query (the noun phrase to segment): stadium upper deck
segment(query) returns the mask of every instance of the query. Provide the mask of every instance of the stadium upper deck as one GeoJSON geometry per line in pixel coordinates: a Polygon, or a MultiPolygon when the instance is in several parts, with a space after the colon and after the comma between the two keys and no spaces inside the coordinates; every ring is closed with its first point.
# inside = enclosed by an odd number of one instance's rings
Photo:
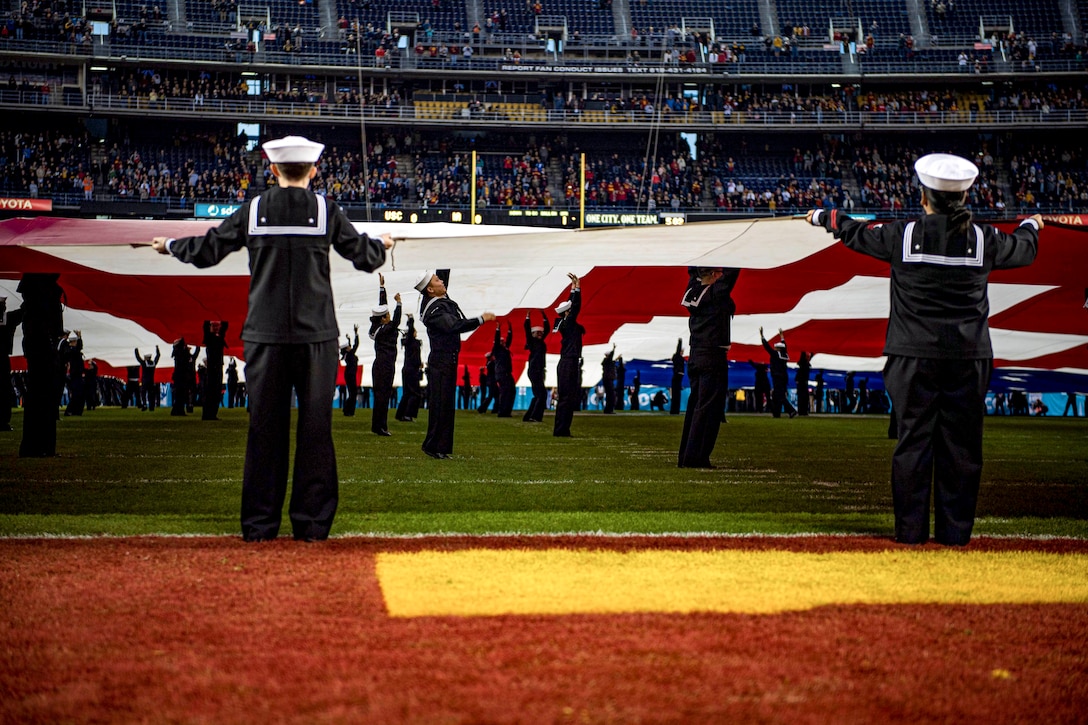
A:
{"type": "MultiPolygon", "coordinates": [[[[8,85],[0,84],[0,106],[22,111],[45,110],[101,121],[94,134],[115,143],[128,125],[150,117],[168,118],[182,131],[202,122],[261,124],[261,136],[278,127],[333,137],[366,121],[379,133],[409,126],[437,136],[465,131],[580,134],[595,151],[605,140],[662,137],[675,146],[680,133],[699,135],[692,148],[719,148],[722,135],[795,134],[818,153],[820,133],[870,138],[891,132],[971,133],[963,148],[981,154],[985,134],[1088,127],[1084,72],[1088,67],[1083,31],[1088,0],[960,0],[785,0],[709,3],[704,0],[552,0],[480,3],[445,0],[208,0],[160,5],[123,0],[33,0],[13,5],[0,36],[8,85]]],[[[784,209],[825,195],[880,209],[909,209],[914,202],[910,180],[863,173],[830,176],[784,173],[771,161],[747,160],[762,171],[740,175],[701,160],[683,175],[665,174],[658,186],[639,169],[631,179],[599,180],[590,203],[652,203],[661,209],[784,209]]],[[[1080,204],[1084,184],[1079,151],[1071,170],[1054,161],[1054,150],[1031,153],[1018,139],[997,162],[991,197],[979,201],[997,209],[1043,200],[1061,209],[1080,204]],[[1034,176],[1010,160],[1028,156],[1049,159],[1034,176]]],[[[567,168],[554,165],[535,187],[532,174],[508,174],[498,158],[486,158],[483,203],[571,204],[567,168]]],[[[407,160],[371,198],[465,205],[465,180],[448,174],[444,157],[426,180],[430,160],[407,160]]],[[[260,172],[253,160],[192,159],[200,181],[185,185],[185,201],[237,198],[260,172]]],[[[132,198],[143,182],[101,177],[93,195],[132,198]]],[[[50,190],[52,178],[32,180],[23,169],[6,177],[7,191],[50,190]]],[[[356,202],[371,184],[356,172],[338,186],[356,202]]],[[[192,174],[186,159],[171,164],[173,188],[158,198],[179,199],[177,173],[192,174]]],[[[521,154],[534,144],[520,140],[491,152],[521,154]]],[[[157,153],[146,146],[122,149],[124,158],[157,153]]],[[[450,150],[464,154],[470,146],[461,133],[450,150]]],[[[27,132],[12,119],[3,126],[13,133],[27,132]]],[[[72,162],[89,168],[99,162],[89,157],[72,162]]],[[[82,200],[80,189],[62,193],[82,200]]]]}

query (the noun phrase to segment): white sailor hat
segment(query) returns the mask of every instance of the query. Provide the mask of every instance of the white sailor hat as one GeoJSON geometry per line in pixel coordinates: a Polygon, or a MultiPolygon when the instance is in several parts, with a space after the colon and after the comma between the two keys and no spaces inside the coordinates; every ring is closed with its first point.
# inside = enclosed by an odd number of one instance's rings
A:
{"type": "Polygon", "coordinates": [[[422,294],[430,283],[435,272],[428,270],[423,275],[413,287],[422,294]]]}
{"type": "Polygon", "coordinates": [[[545,327],[541,326],[531,326],[530,331],[534,333],[537,332],[543,332],[545,327]]]}
{"type": "Polygon", "coordinates": [[[266,142],[262,146],[271,163],[313,163],[317,161],[325,146],[300,136],[288,136],[282,138],[266,142]]]}
{"type": "Polygon", "coordinates": [[[387,313],[389,309],[387,305],[383,304],[372,309],[372,316],[377,318],[383,317],[387,313]]]}
{"type": "Polygon", "coordinates": [[[786,348],[786,343],[782,341],[780,341],[774,344],[774,348],[782,349],[786,348]]]}
{"type": "Polygon", "coordinates": [[[929,154],[918,159],[915,163],[915,170],[923,186],[932,190],[953,192],[964,191],[971,187],[978,175],[979,171],[978,167],[969,160],[955,155],[947,154],[929,154]]]}
{"type": "Polygon", "coordinates": [[[559,304],[555,309],[556,314],[562,314],[572,308],[572,302],[568,299],[559,304]]]}

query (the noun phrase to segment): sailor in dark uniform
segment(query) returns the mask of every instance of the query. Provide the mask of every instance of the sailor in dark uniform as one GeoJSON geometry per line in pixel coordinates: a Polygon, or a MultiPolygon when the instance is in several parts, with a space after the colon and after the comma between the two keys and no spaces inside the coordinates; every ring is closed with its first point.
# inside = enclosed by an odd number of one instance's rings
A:
{"type": "MultiPolygon", "coordinates": [[[[413,316],[409,313],[405,332],[401,340],[404,353],[401,373],[402,381],[402,392],[396,414],[396,420],[404,422],[411,422],[417,417],[421,403],[421,378],[422,374],[421,343],[416,334],[413,316]]],[[[466,402],[462,407],[468,407],[466,402]]],[[[467,379],[467,365],[465,371],[467,379]]]]}
{"type": "Polygon", "coordinates": [[[811,358],[813,357],[803,350],[800,354],[797,369],[795,373],[795,383],[797,394],[797,411],[800,416],[808,416],[810,408],[809,379],[811,369],[811,358]]]}
{"type": "Polygon", "coordinates": [[[22,346],[27,365],[26,388],[24,399],[23,432],[19,453],[20,457],[51,457],[56,455],[56,428],[60,398],[55,378],[59,355],[58,343],[63,333],[63,290],[57,282],[59,275],[51,273],[24,273],[16,290],[22,295],[22,346]]]}
{"type": "Polygon", "coordinates": [[[561,338],[560,357],[557,370],[557,398],[553,431],[555,437],[570,437],[573,415],[580,403],[580,365],[585,329],[577,320],[581,305],[580,280],[574,273],[568,273],[571,283],[568,299],[555,308],[558,317],[555,323],[553,331],[559,333],[561,338]]]}
{"type": "MultiPolygon", "coordinates": [[[[486,364],[478,368],[478,381],[477,392],[481,402],[477,407],[476,404],[476,395],[473,396],[473,403],[476,408],[478,413],[485,413],[484,406],[482,401],[489,400],[488,395],[489,385],[488,368],[486,364]]],[[[490,362],[491,356],[488,351],[486,359],[490,362]]]]}
{"type": "Polygon", "coordinates": [[[358,398],[358,373],[359,367],[357,354],[359,343],[358,325],[354,325],[354,340],[349,336],[345,335],[345,342],[340,347],[340,358],[344,365],[343,371],[344,383],[344,395],[341,405],[343,415],[347,417],[354,417],[358,398]]]}
{"type": "Polygon", "coordinates": [[[98,406],[100,400],[99,389],[98,366],[96,360],[92,359],[86,362],[83,373],[83,384],[86,410],[91,411],[95,410],[98,406]]]}
{"type": "Polygon", "coordinates": [[[8,311],[6,305],[7,297],[0,297],[0,431],[12,431],[11,421],[15,398],[11,374],[10,358],[13,348],[15,331],[22,322],[24,312],[20,309],[8,311]]]}
{"type": "Polygon", "coordinates": [[[191,400],[192,391],[195,380],[195,373],[194,360],[199,351],[199,347],[196,348],[196,354],[190,351],[183,336],[173,342],[172,356],[174,360],[174,370],[172,376],[172,403],[171,416],[185,416],[191,400]]]}
{"type": "Polygon", "coordinates": [[[226,385],[227,391],[227,407],[231,408],[235,407],[238,395],[239,381],[239,376],[237,362],[233,356],[227,366],[227,379],[226,385]]]}
{"type": "Polygon", "coordinates": [[[223,376],[224,354],[226,347],[226,334],[228,327],[228,321],[211,321],[205,320],[203,329],[204,333],[203,341],[207,363],[204,378],[204,387],[202,399],[202,420],[217,420],[218,411],[221,404],[223,393],[223,376]]]}
{"type": "Polygon", "coordinates": [[[546,406],[547,390],[545,386],[546,358],[547,351],[545,342],[548,332],[549,321],[546,315],[542,312],[543,325],[533,325],[528,310],[524,322],[526,338],[525,348],[529,353],[528,357],[527,372],[532,391],[532,399],[523,417],[523,422],[542,422],[546,406]]]}
{"type": "Polygon", "coordinates": [[[740,269],[701,267],[689,269],[689,283],[681,303],[689,311],[689,355],[688,359],[689,393],[678,456],[678,467],[714,468],[710,460],[722,421],[728,386],[728,351],[731,344],[731,321],[736,309],[731,293],[739,276],[740,269]]]}
{"type": "Polygon", "coordinates": [[[624,411],[626,394],[625,392],[626,384],[626,367],[622,355],[616,360],[616,378],[614,384],[614,409],[620,411],[624,411]]]}
{"type": "Polygon", "coordinates": [[[504,339],[501,334],[501,325],[497,323],[495,331],[492,353],[495,363],[495,384],[497,388],[497,396],[496,409],[497,417],[505,418],[512,417],[512,411],[516,395],[512,358],[510,349],[513,339],[512,325],[508,321],[507,334],[504,339]]]}
{"type": "Polygon", "coordinates": [[[85,405],[84,370],[83,341],[80,331],[72,331],[67,339],[67,345],[60,348],[68,371],[67,380],[69,399],[64,416],[82,416],[85,405]]]}
{"type": "Polygon", "coordinates": [[[680,411],[683,378],[685,369],[685,358],[683,352],[683,345],[682,338],[680,338],[675,352],[671,359],[672,365],[671,394],[670,415],[678,415],[680,411]]]}
{"type": "Polygon", "coordinates": [[[463,365],[462,381],[459,392],[458,405],[460,409],[469,409],[472,404],[473,394],[473,388],[469,368],[467,364],[463,365]]]}
{"type": "Polygon", "coordinates": [[[615,383],[616,379],[615,344],[605,355],[602,361],[602,376],[603,414],[614,414],[615,410],[615,383]]]}
{"type": "Polygon", "coordinates": [[[155,379],[155,371],[161,356],[160,348],[156,345],[156,353],[154,359],[149,353],[141,357],[138,348],[134,349],[136,359],[140,365],[141,385],[141,410],[153,411],[159,401],[158,388],[155,379]]]}
{"type": "Polygon", "coordinates": [[[768,375],[768,365],[762,363],[758,363],[750,359],[747,361],[754,371],[753,404],[753,408],[755,412],[762,413],[770,403],[770,396],[771,386],[770,379],[768,375]]]}
{"type": "Polygon", "coordinates": [[[497,406],[497,390],[495,370],[495,360],[493,352],[489,351],[486,355],[485,361],[485,366],[481,368],[480,379],[481,401],[478,412],[482,414],[488,412],[488,409],[494,401],[493,411],[497,406]]]}
{"type": "Polygon", "coordinates": [[[288,511],[296,540],[321,540],[328,537],[338,503],[338,483],[332,435],[332,400],[336,385],[338,332],[330,276],[330,247],[360,270],[374,271],[384,263],[392,238],[375,239],[358,233],[342,210],[332,201],[311,192],[308,187],[323,146],[300,137],[288,137],[263,144],[278,185],[242,205],[231,217],[203,236],[169,240],[160,236],[152,242],[156,250],[203,268],[215,265],[230,253],[247,248],[251,275],[247,317],[241,333],[245,351],[247,388],[251,412],[243,481],[241,519],[243,537],[250,542],[272,539],[278,535],[287,488],[292,388],[298,399],[298,416],[293,488],[288,511]]]}
{"type": "Polygon", "coordinates": [[[935,516],[934,539],[944,545],[967,545],[973,528],[982,467],[982,444],[985,398],[992,370],[993,357],[988,324],[988,277],[992,270],[1028,266],[1035,259],[1042,219],[1037,215],[1023,221],[1011,236],[988,225],[975,224],[963,203],[979,171],[971,161],[949,154],[933,154],[919,158],[914,167],[922,186],[923,217],[872,227],[831,210],[813,210],[806,216],[812,224],[826,228],[851,249],[890,263],[890,311],[884,352],[887,357],[884,376],[898,424],[898,442],[891,462],[896,541],[917,545],[928,541],[930,497],[933,490],[935,516]]]}
{"type": "Polygon", "coordinates": [[[451,458],[453,447],[458,360],[462,333],[473,331],[485,322],[495,320],[495,314],[486,311],[477,317],[467,319],[457,304],[447,296],[446,289],[450,270],[439,270],[433,273],[428,270],[414,287],[423,295],[420,317],[427,330],[430,347],[427,366],[428,383],[427,390],[428,426],[422,449],[427,455],[437,459],[451,458]]]}
{"type": "Polygon", "coordinates": [[[762,345],[769,355],[769,360],[772,390],[771,412],[773,417],[779,418],[784,409],[791,419],[798,413],[787,398],[788,378],[788,365],[789,357],[786,342],[781,329],[779,330],[780,340],[771,346],[764,336],[763,330],[760,326],[760,335],[762,345]]]}
{"type": "Polygon", "coordinates": [[[372,410],[372,433],[381,436],[390,436],[388,425],[389,405],[392,393],[400,325],[402,313],[401,297],[398,292],[394,297],[396,305],[391,316],[388,307],[388,299],[384,283],[384,276],[380,275],[379,306],[372,310],[370,336],[374,343],[375,359],[372,368],[372,387],[374,395],[374,406],[372,410]]]}

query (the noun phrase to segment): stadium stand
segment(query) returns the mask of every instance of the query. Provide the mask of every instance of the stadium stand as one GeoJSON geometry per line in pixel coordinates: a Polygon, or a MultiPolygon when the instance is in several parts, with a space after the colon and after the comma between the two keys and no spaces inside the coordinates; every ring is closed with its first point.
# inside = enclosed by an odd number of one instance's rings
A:
{"type": "Polygon", "coordinates": [[[469,153],[478,152],[477,203],[489,208],[577,205],[580,154],[588,161],[587,205],[707,213],[778,212],[820,202],[906,214],[918,203],[911,158],[923,149],[957,151],[988,162],[975,204],[997,214],[1017,206],[1071,208],[1083,203],[1085,162],[1076,134],[1088,125],[1084,1],[1063,14],[1064,0],[1021,3],[1005,0],[921,1],[923,16],[910,19],[907,0],[740,0],[726,4],[697,0],[550,0],[484,3],[447,0],[338,0],[153,4],[133,0],[77,5],[69,0],[31,0],[13,5],[0,29],[0,54],[10,71],[0,99],[5,111],[1,194],[50,196],[60,205],[78,207],[89,174],[94,199],[159,200],[181,213],[198,200],[237,200],[268,184],[267,168],[253,144],[276,133],[307,133],[337,148],[314,185],[352,207],[360,205],[463,206],[470,202],[469,153]],[[547,50],[536,20],[567,27],[567,42],[547,50]],[[1070,135],[1069,154],[1031,138],[1042,127],[1052,136],[1070,135]],[[150,117],[171,124],[172,138],[140,130],[150,117]],[[857,56],[830,42],[832,32],[858,43],[857,56]],[[253,138],[239,134],[239,123],[257,125],[253,138]],[[365,121],[369,148],[362,150],[359,128],[365,121]]]}

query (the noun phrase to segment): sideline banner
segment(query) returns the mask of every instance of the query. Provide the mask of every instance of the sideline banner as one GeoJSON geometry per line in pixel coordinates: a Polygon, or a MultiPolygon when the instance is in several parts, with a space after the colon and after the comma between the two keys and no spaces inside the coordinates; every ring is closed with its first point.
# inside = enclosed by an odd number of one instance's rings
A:
{"type": "Polygon", "coordinates": [[[0,210],[13,211],[36,211],[49,212],[53,210],[53,203],[51,199],[26,198],[0,198],[0,210]]]}

